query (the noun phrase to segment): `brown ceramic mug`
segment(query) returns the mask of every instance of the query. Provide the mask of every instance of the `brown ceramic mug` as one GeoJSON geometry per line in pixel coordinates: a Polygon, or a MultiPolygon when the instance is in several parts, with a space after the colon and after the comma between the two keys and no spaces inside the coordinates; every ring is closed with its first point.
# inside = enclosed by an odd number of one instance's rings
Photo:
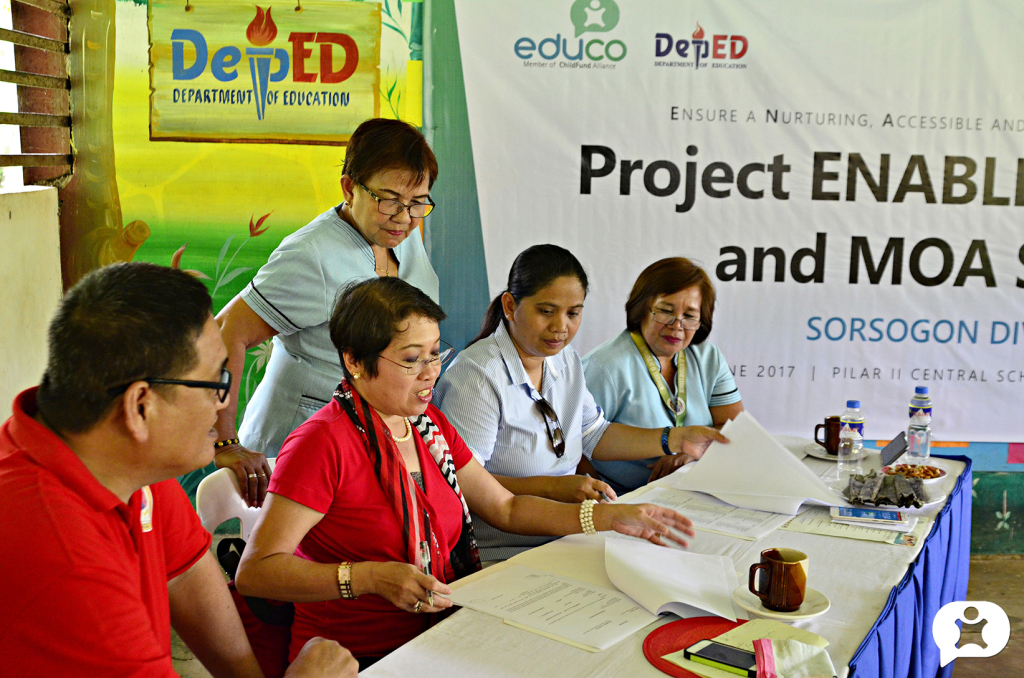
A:
{"type": "Polygon", "coordinates": [[[839,437],[841,426],[840,416],[836,415],[825,417],[824,423],[815,426],[814,441],[823,446],[828,454],[833,455],[838,455],[839,437]],[[825,435],[824,440],[820,440],[818,436],[821,429],[825,429],[825,435]]]}
{"type": "Polygon", "coordinates": [[[750,566],[748,588],[752,593],[760,598],[764,607],[771,610],[782,612],[794,612],[802,605],[805,596],[808,567],[808,558],[806,554],[795,549],[783,548],[773,548],[761,551],[761,561],[750,566]],[[755,587],[755,574],[762,569],[757,585],[755,587]]]}

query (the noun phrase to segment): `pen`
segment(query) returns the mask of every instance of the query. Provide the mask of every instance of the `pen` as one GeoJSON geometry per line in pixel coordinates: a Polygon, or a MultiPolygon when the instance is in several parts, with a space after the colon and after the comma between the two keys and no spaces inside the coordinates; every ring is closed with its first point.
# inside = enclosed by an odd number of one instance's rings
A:
{"type": "MultiPolygon", "coordinates": [[[[599,491],[599,496],[602,501],[608,502],[609,500],[608,496],[603,492],[599,491]]],[[[589,473],[585,473],[584,476],[589,478],[593,478],[589,473]]]]}
{"type": "MultiPolygon", "coordinates": [[[[431,575],[430,568],[431,559],[428,542],[422,540],[420,543],[421,568],[423,573],[429,576],[431,575]]],[[[428,599],[427,603],[429,607],[433,607],[433,592],[428,590],[428,599]]]]}

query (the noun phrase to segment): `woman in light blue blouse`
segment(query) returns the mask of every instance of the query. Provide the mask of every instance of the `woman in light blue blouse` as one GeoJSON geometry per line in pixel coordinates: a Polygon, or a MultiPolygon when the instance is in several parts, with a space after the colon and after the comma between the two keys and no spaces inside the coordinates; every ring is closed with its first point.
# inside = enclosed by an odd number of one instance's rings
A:
{"type": "MultiPolygon", "coordinates": [[[[608,422],[587,388],[580,357],[570,344],[580,326],[588,283],[585,271],[571,252],[554,245],[537,245],[522,252],[512,265],[506,290],[491,302],[479,336],[458,355],[436,385],[435,400],[477,458],[513,494],[542,496],[559,501],[577,502],[587,499],[615,498],[615,493],[605,482],[575,474],[582,458],[612,460],[646,459],[659,454],[698,459],[713,440],[726,440],[710,427],[666,427],[646,429],[608,422]]],[[[502,560],[550,539],[507,534],[475,520],[482,559],[502,560]]]]}
{"type": "Polygon", "coordinates": [[[342,367],[328,332],[328,323],[338,290],[348,283],[374,277],[400,277],[438,301],[438,279],[428,259],[418,229],[434,205],[428,193],[438,174],[437,160],[420,131],[403,121],[376,118],[361,123],[348,141],[340,184],[345,199],[284,239],[250,283],[216,316],[229,353],[228,369],[241,375],[247,350],[273,338],[273,349],[264,377],[247,406],[243,422],[236,433],[237,383],[232,388],[231,405],[221,410],[216,426],[218,433],[216,465],[231,468],[238,475],[243,497],[251,505],[262,505],[272,471],[263,456],[276,456],[287,435],[327,403],[342,376],[342,367]]]}
{"type": "MultiPolygon", "coordinates": [[[[627,329],[589,353],[583,361],[588,387],[609,420],[640,427],[695,425],[720,427],[744,410],[741,397],[723,353],[707,339],[711,331],[716,293],[706,272],[688,259],[677,257],[663,259],[646,268],[636,280],[626,304],[627,329]]],[[[679,458],[652,458],[642,460],[612,461],[594,460],[595,469],[618,491],[629,491],[672,471],[686,461],[679,458]]]]}

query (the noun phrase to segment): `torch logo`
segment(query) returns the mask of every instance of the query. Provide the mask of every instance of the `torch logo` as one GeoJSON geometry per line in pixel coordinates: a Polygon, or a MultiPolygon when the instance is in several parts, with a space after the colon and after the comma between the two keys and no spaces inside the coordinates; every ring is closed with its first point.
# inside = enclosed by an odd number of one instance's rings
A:
{"type": "Polygon", "coordinates": [[[269,86],[271,62],[274,55],[274,48],[267,47],[277,36],[277,27],[272,18],[270,6],[265,11],[257,5],[256,16],[248,26],[246,32],[247,39],[254,47],[246,47],[246,54],[248,58],[257,107],[257,114],[259,121],[264,118],[269,86]]]}

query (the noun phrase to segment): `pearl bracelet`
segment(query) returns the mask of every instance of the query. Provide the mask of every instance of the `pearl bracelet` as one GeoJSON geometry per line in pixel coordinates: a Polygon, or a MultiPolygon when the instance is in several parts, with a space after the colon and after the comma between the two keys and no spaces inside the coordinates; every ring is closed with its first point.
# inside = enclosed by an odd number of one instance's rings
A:
{"type": "Polygon", "coordinates": [[[581,503],[580,508],[580,521],[583,534],[592,535],[597,533],[593,520],[593,515],[594,507],[597,503],[597,500],[589,499],[581,503]]]}
{"type": "Polygon", "coordinates": [[[350,600],[358,597],[353,594],[351,582],[351,573],[353,562],[341,562],[338,567],[337,572],[339,591],[342,599],[350,600]]]}

